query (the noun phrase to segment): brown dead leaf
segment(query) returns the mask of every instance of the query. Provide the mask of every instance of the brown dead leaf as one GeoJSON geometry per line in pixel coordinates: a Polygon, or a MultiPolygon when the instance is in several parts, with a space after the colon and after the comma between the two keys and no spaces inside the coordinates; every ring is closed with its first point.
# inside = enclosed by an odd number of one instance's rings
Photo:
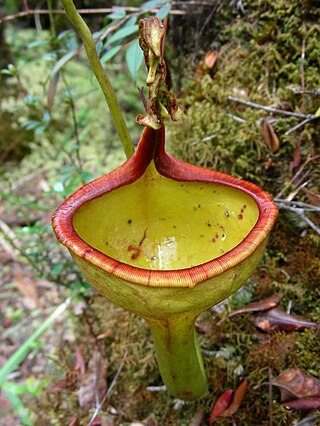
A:
{"type": "Polygon", "coordinates": [[[239,314],[251,312],[256,312],[269,310],[274,307],[279,303],[283,296],[284,295],[280,294],[278,295],[273,295],[267,298],[261,300],[257,302],[251,303],[241,308],[235,310],[227,316],[232,317],[239,314]]]}
{"type": "Polygon", "coordinates": [[[299,368],[293,368],[285,370],[281,373],[277,379],[273,380],[272,384],[280,388],[281,396],[281,402],[289,400],[293,398],[300,398],[314,396],[320,396],[320,384],[319,380],[312,376],[308,374],[299,368]]]}
{"type": "Polygon", "coordinates": [[[251,317],[250,319],[255,325],[257,327],[263,331],[267,332],[271,332],[279,330],[289,331],[302,330],[308,328],[320,329],[320,324],[312,322],[306,321],[304,319],[297,316],[288,314],[280,308],[276,307],[272,309],[258,315],[251,317]]]}
{"type": "Polygon", "coordinates": [[[74,416],[69,423],[68,426],[79,426],[78,416],[74,416]]]}
{"type": "Polygon", "coordinates": [[[218,57],[218,52],[214,50],[210,51],[209,51],[205,54],[204,61],[206,65],[209,69],[213,68],[214,64],[215,64],[218,57]]]}
{"type": "Polygon", "coordinates": [[[280,143],[278,138],[272,126],[268,121],[266,118],[262,123],[262,127],[261,132],[267,146],[274,154],[278,152],[280,148],[280,143]]]}
{"type": "Polygon", "coordinates": [[[286,409],[299,410],[309,410],[316,409],[320,408],[320,397],[315,396],[317,397],[308,397],[287,401],[283,404],[286,409]]]}
{"type": "Polygon", "coordinates": [[[250,382],[246,379],[238,386],[233,395],[232,401],[228,408],[219,416],[223,417],[230,417],[234,415],[236,413],[240,406],[243,400],[250,382]]]}
{"type": "Polygon", "coordinates": [[[100,402],[105,394],[107,388],[106,379],[108,363],[107,359],[103,357],[100,353],[96,351],[93,355],[88,365],[86,374],[83,375],[81,379],[81,384],[78,393],[78,399],[80,407],[87,410],[95,406],[97,396],[100,402]]]}
{"type": "Polygon", "coordinates": [[[204,411],[200,410],[194,416],[188,426],[199,426],[203,425],[203,423],[205,419],[205,415],[204,411]]]}
{"type": "Polygon", "coordinates": [[[85,362],[82,354],[83,350],[83,348],[76,347],[76,355],[75,360],[71,368],[72,371],[80,371],[81,375],[85,373],[85,362]]]}
{"type": "Polygon", "coordinates": [[[27,309],[33,309],[40,306],[38,291],[35,282],[28,277],[23,275],[19,272],[14,272],[14,283],[19,291],[23,296],[23,303],[27,309]]]}
{"type": "Polygon", "coordinates": [[[289,167],[290,172],[292,172],[294,168],[298,167],[301,161],[301,149],[300,140],[297,140],[295,148],[293,155],[293,161],[290,162],[289,167]]]}

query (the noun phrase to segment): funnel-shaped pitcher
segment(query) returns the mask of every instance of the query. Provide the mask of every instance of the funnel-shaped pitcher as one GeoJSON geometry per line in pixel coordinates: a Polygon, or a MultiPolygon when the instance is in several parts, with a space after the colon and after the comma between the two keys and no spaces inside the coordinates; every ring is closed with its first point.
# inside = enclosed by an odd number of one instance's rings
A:
{"type": "Polygon", "coordinates": [[[175,159],[164,151],[164,127],[159,130],[145,129],[134,155],[123,165],[114,171],[84,186],[64,202],[54,214],[53,227],[59,241],[69,249],[75,261],[87,279],[100,293],[113,302],[145,319],[151,328],[161,375],[169,392],[181,399],[188,400],[197,399],[204,395],[207,389],[207,382],[195,332],[194,324],[199,314],[228,297],[244,284],[259,262],[266,244],[267,237],[277,217],[277,209],[270,196],[255,185],[221,173],[192,165],[175,159]]]}

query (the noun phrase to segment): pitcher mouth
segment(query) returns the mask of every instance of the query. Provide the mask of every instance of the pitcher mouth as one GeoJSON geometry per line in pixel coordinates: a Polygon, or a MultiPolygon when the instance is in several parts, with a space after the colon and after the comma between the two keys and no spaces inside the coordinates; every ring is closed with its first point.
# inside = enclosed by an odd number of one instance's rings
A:
{"type": "MultiPolygon", "coordinates": [[[[53,228],[58,240],[68,248],[72,254],[81,258],[112,275],[132,283],[149,286],[160,287],[193,287],[202,282],[219,275],[238,265],[252,255],[255,251],[266,239],[276,219],[278,211],[270,196],[256,185],[219,172],[209,170],[175,159],[165,152],[164,146],[165,140],[164,128],[157,131],[146,128],[143,133],[135,153],[128,161],[114,171],[97,179],[81,188],[67,199],[55,212],[53,218],[53,228]],[[135,266],[135,262],[119,260],[109,255],[98,246],[94,247],[76,228],[74,221],[82,207],[95,200],[99,199],[115,190],[137,182],[146,172],[148,168],[153,162],[158,173],[163,177],[176,182],[190,184],[195,183],[221,186],[242,194],[256,206],[257,217],[249,227],[247,233],[236,243],[234,247],[222,254],[193,266],[180,268],[175,263],[172,269],[151,269],[135,266]]],[[[132,247],[131,257],[138,253],[139,246],[128,245],[128,251],[132,247]]],[[[147,235],[141,238],[142,244],[147,235]]]]}

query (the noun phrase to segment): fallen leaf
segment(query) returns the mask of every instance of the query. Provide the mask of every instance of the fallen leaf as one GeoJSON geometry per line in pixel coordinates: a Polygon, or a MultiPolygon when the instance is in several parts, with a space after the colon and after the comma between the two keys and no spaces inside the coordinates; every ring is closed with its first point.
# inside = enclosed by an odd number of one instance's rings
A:
{"type": "Polygon", "coordinates": [[[290,172],[292,172],[294,168],[298,167],[301,161],[301,149],[300,140],[297,140],[295,148],[293,155],[293,161],[290,162],[289,167],[290,172]]]}
{"type": "Polygon", "coordinates": [[[68,426],[78,426],[79,424],[78,420],[78,416],[74,416],[69,423],[68,426]]]}
{"type": "Polygon", "coordinates": [[[14,282],[17,288],[23,296],[23,303],[27,309],[33,309],[40,306],[40,303],[37,288],[35,282],[28,277],[23,275],[17,272],[14,275],[14,282]]]}
{"type": "Polygon", "coordinates": [[[97,396],[99,400],[102,400],[107,388],[106,381],[107,368],[108,364],[107,359],[103,357],[99,352],[94,352],[93,356],[89,362],[86,374],[83,375],[81,379],[81,385],[78,391],[78,396],[79,406],[84,409],[87,410],[95,406],[97,396]]]}
{"type": "Polygon", "coordinates": [[[280,147],[280,143],[278,138],[273,128],[266,118],[262,123],[262,127],[261,132],[267,146],[272,152],[272,153],[276,153],[279,151],[280,147]]]}
{"type": "Polygon", "coordinates": [[[250,312],[256,312],[269,310],[277,305],[280,301],[283,296],[284,295],[278,294],[280,295],[273,295],[257,302],[251,303],[241,308],[235,310],[227,316],[232,317],[239,314],[250,312]]]}
{"type": "Polygon", "coordinates": [[[280,308],[276,307],[263,313],[250,318],[250,320],[254,323],[256,327],[266,332],[270,332],[279,330],[292,331],[298,330],[302,330],[306,328],[311,328],[320,329],[320,324],[303,320],[297,316],[288,314],[280,308]]]}
{"type": "Polygon", "coordinates": [[[246,379],[238,386],[233,395],[232,401],[228,408],[219,416],[223,417],[229,417],[235,414],[239,408],[243,400],[247,390],[249,383],[250,382],[246,379]]]}
{"type": "Polygon", "coordinates": [[[78,347],[76,349],[76,355],[74,363],[72,367],[71,368],[72,371],[76,371],[79,370],[81,374],[84,374],[85,372],[85,364],[84,359],[82,354],[82,350],[78,347]]]}
{"type": "Polygon", "coordinates": [[[319,380],[298,368],[293,368],[285,370],[281,373],[277,379],[273,380],[272,385],[279,386],[281,394],[281,402],[289,400],[293,398],[298,398],[314,396],[320,396],[320,384],[319,380]]]}
{"type": "Polygon", "coordinates": [[[205,417],[205,413],[202,411],[198,411],[192,419],[188,426],[201,426],[203,424],[205,417]]]}
{"type": "Polygon", "coordinates": [[[218,57],[218,52],[214,50],[210,51],[209,51],[205,54],[204,61],[206,65],[209,69],[213,68],[214,65],[218,57]]]}
{"type": "Polygon", "coordinates": [[[317,397],[308,397],[297,399],[292,400],[284,402],[283,404],[286,409],[299,410],[309,410],[316,409],[320,408],[320,397],[316,396],[317,397]]]}
{"type": "Polygon", "coordinates": [[[211,415],[209,419],[209,426],[213,426],[212,425],[216,420],[227,408],[230,404],[233,393],[233,389],[230,389],[225,392],[219,397],[214,405],[211,415]]]}

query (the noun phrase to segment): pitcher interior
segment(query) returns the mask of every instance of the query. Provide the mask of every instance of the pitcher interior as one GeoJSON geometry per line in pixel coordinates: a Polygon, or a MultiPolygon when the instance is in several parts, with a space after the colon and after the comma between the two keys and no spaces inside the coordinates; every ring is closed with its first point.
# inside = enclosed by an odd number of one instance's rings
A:
{"type": "Polygon", "coordinates": [[[84,204],[73,217],[73,225],[80,238],[99,251],[121,262],[145,269],[160,270],[174,270],[188,268],[207,262],[224,254],[239,244],[253,228],[258,220],[259,210],[255,201],[243,191],[222,184],[201,182],[185,182],[169,179],[159,174],[152,163],[141,178],[130,184],[113,190],[84,204]]]}

